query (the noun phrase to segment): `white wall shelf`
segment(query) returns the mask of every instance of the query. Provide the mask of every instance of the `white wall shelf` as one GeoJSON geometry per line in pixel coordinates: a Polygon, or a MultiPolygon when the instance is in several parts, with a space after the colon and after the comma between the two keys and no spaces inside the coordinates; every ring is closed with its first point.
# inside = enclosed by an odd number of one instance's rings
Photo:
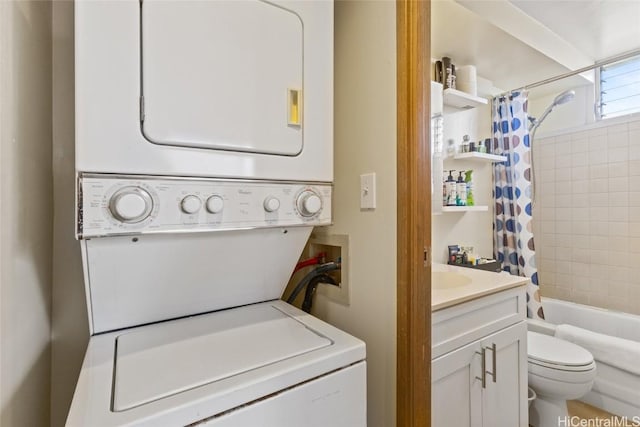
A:
{"type": "Polygon", "coordinates": [[[485,153],[477,152],[468,152],[462,153],[455,154],[453,158],[457,160],[462,160],[462,159],[478,161],[485,162],[502,162],[507,160],[506,156],[485,153]]]}
{"type": "Polygon", "coordinates": [[[443,206],[442,208],[442,212],[444,213],[459,212],[475,212],[488,211],[488,206],[477,206],[473,205],[475,206],[443,206]]]}
{"type": "Polygon", "coordinates": [[[477,107],[485,105],[488,103],[487,99],[471,95],[467,93],[454,89],[449,88],[443,91],[444,105],[460,109],[468,109],[477,107]]]}

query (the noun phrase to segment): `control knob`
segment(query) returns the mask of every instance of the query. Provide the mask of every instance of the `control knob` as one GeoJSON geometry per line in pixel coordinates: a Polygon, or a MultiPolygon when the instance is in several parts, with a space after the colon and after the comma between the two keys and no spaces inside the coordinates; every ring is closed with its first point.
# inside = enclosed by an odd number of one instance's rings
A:
{"type": "Polygon", "coordinates": [[[280,206],[280,201],[276,197],[270,196],[266,198],[265,199],[263,203],[264,209],[267,212],[274,212],[278,210],[280,206]]]}
{"type": "Polygon", "coordinates": [[[193,214],[197,213],[200,209],[202,205],[200,198],[194,195],[187,195],[182,199],[181,204],[181,208],[183,212],[189,214],[193,214]]]}
{"type": "Polygon", "coordinates": [[[206,208],[209,213],[214,214],[218,213],[222,211],[224,207],[224,202],[221,196],[215,195],[213,195],[208,198],[206,202],[206,208]]]}
{"type": "Polygon", "coordinates": [[[298,211],[302,216],[307,217],[312,217],[320,211],[322,207],[322,200],[319,195],[315,192],[311,190],[305,190],[298,196],[296,202],[298,211]]]}
{"type": "Polygon", "coordinates": [[[137,223],[142,221],[150,215],[153,207],[153,201],[151,195],[145,190],[139,187],[133,186],[129,186],[121,189],[112,195],[109,202],[109,209],[112,215],[118,220],[125,223],[137,223]]]}

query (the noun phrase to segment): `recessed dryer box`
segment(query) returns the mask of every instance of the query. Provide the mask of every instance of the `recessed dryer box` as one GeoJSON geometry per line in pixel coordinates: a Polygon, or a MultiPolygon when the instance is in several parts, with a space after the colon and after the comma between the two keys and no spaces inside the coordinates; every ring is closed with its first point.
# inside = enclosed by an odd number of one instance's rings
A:
{"type": "Polygon", "coordinates": [[[325,234],[313,232],[310,238],[308,246],[309,257],[315,256],[321,252],[325,252],[327,261],[334,261],[341,260],[341,269],[331,275],[339,282],[339,286],[326,285],[322,285],[317,288],[318,294],[322,295],[335,302],[348,306],[350,303],[350,290],[349,286],[350,280],[349,260],[350,262],[349,245],[349,236],[338,234],[325,234]]]}

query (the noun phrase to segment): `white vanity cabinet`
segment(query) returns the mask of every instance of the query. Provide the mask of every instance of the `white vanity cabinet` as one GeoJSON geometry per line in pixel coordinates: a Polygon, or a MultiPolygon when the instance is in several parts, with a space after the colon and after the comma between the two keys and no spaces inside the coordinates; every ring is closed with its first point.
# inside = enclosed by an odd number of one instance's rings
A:
{"type": "Polygon", "coordinates": [[[519,286],[433,312],[432,335],[432,427],[438,427],[524,427],[528,426],[527,390],[526,305],[525,286],[519,286]]]}

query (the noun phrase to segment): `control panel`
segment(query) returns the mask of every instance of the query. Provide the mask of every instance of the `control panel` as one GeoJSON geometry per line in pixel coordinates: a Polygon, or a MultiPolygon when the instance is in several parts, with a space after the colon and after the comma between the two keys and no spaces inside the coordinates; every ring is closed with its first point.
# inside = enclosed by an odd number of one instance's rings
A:
{"type": "Polygon", "coordinates": [[[329,225],[331,221],[331,184],[228,180],[189,178],[166,178],[83,174],[78,177],[77,220],[77,238],[86,238],[104,236],[162,232],[206,231],[306,225],[329,225]]]}

